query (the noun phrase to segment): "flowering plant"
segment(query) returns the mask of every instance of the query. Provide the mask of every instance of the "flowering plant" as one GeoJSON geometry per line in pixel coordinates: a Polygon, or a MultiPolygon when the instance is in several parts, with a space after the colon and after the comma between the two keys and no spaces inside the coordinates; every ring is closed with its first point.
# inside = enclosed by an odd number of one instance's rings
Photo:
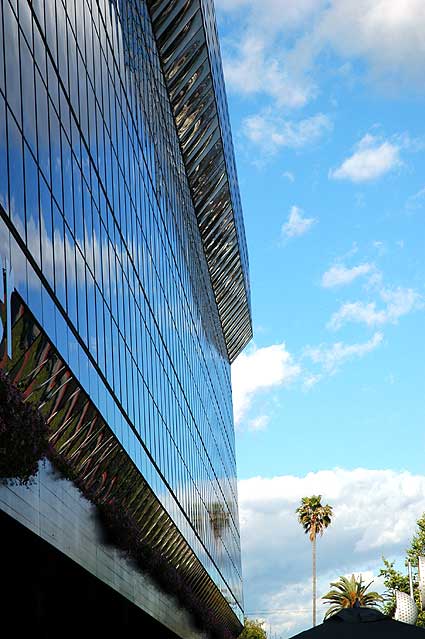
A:
{"type": "Polygon", "coordinates": [[[104,541],[117,547],[130,559],[136,562],[139,568],[148,573],[155,582],[166,592],[177,597],[179,603],[189,611],[200,628],[207,631],[212,638],[232,639],[232,634],[210,608],[206,609],[185,579],[180,570],[169,562],[158,549],[150,547],[141,541],[138,524],[126,509],[118,487],[116,487],[114,496],[104,501],[96,491],[91,489],[83,482],[67,459],[56,451],[48,440],[48,426],[40,411],[25,399],[24,395],[12,381],[6,370],[0,369],[0,480],[13,484],[28,485],[32,483],[38,471],[38,462],[47,457],[63,477],[73,482],[84,497],[96,506],[105,537],[104,541]]]}
{"type": "Polygon", "coordinates": [[[24,396],[13,383],[5,370],[0,369],[0,478],[7,483],[22,485],[30,485],[38,471],[38,461],[46,457],[49,448],[47,424],[39,411],[29,403],[25,402],[24,396]]]}

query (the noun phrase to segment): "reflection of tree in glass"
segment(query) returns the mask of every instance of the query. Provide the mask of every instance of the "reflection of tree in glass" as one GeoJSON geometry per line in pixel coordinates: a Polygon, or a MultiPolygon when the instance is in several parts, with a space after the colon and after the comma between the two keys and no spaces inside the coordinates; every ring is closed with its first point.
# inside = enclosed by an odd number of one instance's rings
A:
{"type": "Polygon", "coordinates": [[[193,525],[198,533],[203,540],[205,536],[206,520],[205,509],[203,504],[197,502],[191,504],[190,511],[190,517],[193,525]]]}
{"type": "Polygon", "coordinates": [[[210,524],[215,538],[222,537],[223,532],[228,528],[229,524],[229,513],[225,510],[220,502],[212,502],[208,508],[208,512],[210,520],[210,524]]]}

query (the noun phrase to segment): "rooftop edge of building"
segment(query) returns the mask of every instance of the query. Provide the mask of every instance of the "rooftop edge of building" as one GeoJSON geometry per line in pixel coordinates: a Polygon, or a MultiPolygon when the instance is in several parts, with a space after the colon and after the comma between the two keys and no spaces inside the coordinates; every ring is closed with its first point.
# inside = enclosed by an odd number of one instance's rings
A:
{"type": "Polygon", "coordinates": [[[252,327],[248,255],[228,112],[214,9],[212,0],[147,0],[165,81],[185,165],[210,276],[225,340],[229,361],[233,362],[252,337],[252,327]]]}

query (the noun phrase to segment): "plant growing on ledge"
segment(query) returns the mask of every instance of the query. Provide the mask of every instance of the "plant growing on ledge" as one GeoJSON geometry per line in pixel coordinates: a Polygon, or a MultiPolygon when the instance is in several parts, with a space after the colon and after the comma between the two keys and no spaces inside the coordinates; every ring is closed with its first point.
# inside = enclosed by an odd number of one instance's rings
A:
{"type": "MultiPolygon", "coordinates": [[[[122,483],[112,483],[111,488],[106,497],[97,488],[103,474],[108,475],[104,467],[98,468],[98,482],[88,483],[83,480],[76,466],[49,441],[49,426],[37,406],[26,400],[24,395],[12,381],[6,370],[0,369],[0,481],[14,485],[28,485],[32,483],[38,471],[39,461],[47,457],[62,477],[72,481],[86,499],[96,506],[105,536],[104,541],[117,547],[143,571],[148,573],[155,582],[166,592],[177,597],[180,603],[190,612],[201,630],[208,631],[213,639],[232,639],[232,635],[221,620],[212,610],[205,607],[185,579],[184,573],[170,563],[162,554],[160,549],[146,545],[140,538],[140,523],[132,517],[125,504],[126,490],[122,483]]],[[[224,525],[222,512],[214,506],[212,510],[216,527],[224,525]]]]}
{"type": "Polygon", "coordinates": [[[25,400],[22,394],[10,379],[6,371],[0,368],[0,479],[7,483],[22,485],[30,485],[38,471],[38,461],[46,457],[49,449],[47,425],[43,417],[37,409],[25,400]]]}

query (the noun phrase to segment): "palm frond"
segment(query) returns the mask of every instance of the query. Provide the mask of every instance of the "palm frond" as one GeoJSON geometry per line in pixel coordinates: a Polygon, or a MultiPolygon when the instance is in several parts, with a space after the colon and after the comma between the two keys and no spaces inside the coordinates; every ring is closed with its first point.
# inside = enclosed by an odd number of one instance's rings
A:
{"type": "Polygon", "coordinates": [[[330,582],[331,590],[322,597],[325,604],[331,604],[329,609],[325,612],[325,619],[345,608],[355,607],[356,601],[362,607],[375,607],[379,602],[383,601],[383,597],[375,591],[366,592],[373,582],[373,580],[367,584],[363,582],[361,575],[358,580],[353,573],[350,579],[342,575],[337,582],[330,582]]]}

